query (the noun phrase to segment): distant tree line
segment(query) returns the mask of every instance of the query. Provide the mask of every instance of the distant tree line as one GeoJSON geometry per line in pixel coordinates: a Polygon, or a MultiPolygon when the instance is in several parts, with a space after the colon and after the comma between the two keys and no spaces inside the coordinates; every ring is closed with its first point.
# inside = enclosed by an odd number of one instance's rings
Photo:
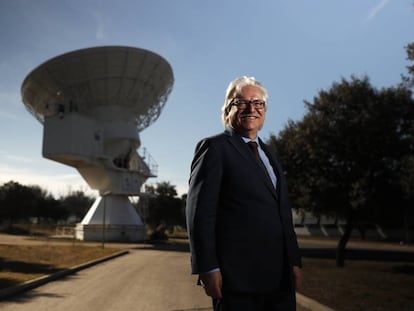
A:
{"type": "Polygon", "coordinates": [[[67,222],[70,216],[73,222],[78,222],[83,218],[95,199],[81,191],[77,191],[69,192],[68,194],[57,199],[37,185],[26,186],[14,181],[10,181],[0,186],[0,223],[9,228],[11,228],[15,223],[22,222],[50,223],[67,222]]]}
{"type": "MultiPolygon", "coordinates": [[[[58,223],[69,224],[74,224],[81,221],[88,211],[95,199],[93,196],[86,195],[83,191],[71,191],[67,194],[57,199],[46,191],[36,185],[26,186],[14,181],[10,181],[0,186],[0,223],[7,229],[11,229],[14,224],[25,222],[33,222],[39,224],[54,224],[58,223]]],[[[175,186],[167,182],[161,182],[154,185],[145,185],[145,195],[141,196],[135,206],[138,212],[148,226],[153,229],[160,228],[162,233],[166,228],[176,226],[185,227],[185,218],[184,214],[185,196],[178,198],[175,186]]]]}

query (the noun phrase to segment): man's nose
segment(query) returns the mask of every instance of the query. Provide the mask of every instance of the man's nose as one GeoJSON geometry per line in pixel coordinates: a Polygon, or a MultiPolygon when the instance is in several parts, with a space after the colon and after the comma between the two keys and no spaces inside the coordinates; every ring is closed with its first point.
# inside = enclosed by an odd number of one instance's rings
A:
{"type": "Polygon", "coordinates": [[[247,110],[250,112],[255,112],[256,110],[252,102],[250,101],[247,106],[246,109],[247,110]]]}

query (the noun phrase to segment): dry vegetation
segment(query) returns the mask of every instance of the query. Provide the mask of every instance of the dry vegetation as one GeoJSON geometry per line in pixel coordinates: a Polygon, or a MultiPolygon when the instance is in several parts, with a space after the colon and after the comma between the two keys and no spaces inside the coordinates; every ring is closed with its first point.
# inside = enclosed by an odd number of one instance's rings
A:
{"type": "Polygon", "coordinates": [[[77,245],[53,245],[44,243],[44,245],[0,245],[0,289],[1,289],[62,270],[96,259],[112,254],[120,250],[116,249],[77,245]]]}
{"type": "Polygon", "coordinates": [[[326,305],[338,311],[378,311],[387,310],[410,311],[414,310],[414,263],[400,262],[366,261],[347,260],[345,268],[336,268],[334,259],[324,259],[304,258],[304,273],[305,275],[303,287],[301,293],[326,305]]]}

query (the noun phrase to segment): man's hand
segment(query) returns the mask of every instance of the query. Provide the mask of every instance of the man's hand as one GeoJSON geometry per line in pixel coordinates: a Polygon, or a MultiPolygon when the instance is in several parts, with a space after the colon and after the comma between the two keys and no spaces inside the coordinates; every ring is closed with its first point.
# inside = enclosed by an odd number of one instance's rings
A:
{"type": "Polygon", "coordinates": [[[220,271],[214,271],[216,272],[205,273],[200,275],[200,279],[203,287],[207,295],[213,298],[218,299],[222,299],[222,276],[220,271]]]}
{"type": "Polygon", "coordinates": [[[297,266],[293,266],[293,270],[295,285],[296,290],[300,289],[302,285],[302,277],[303,279],[301,268],[297,266]]]}

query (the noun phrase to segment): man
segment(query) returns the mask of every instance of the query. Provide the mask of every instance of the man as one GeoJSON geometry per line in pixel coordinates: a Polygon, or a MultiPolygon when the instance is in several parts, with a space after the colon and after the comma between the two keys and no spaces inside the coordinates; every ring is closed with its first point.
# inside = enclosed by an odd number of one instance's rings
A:
{"type": "Polygon", "coordinates": [[[222,119],[226,132],[205,139],[198,143],[192,163],[186,210],[191,253],[192,273],[198,274],[206,294],[212,297],[216,310],[229,311],[252,311],[295,310],[295,289],[301,285],[301,262],[295,233],[293,227],[291,210],[285,178],[279,162],[275,156],[257,135],[264,123],[267,106],[267,91],[258,81],[251,77],[241,77],[231,82],[226,92],[225,100],[222,110],[222,119]]]}

